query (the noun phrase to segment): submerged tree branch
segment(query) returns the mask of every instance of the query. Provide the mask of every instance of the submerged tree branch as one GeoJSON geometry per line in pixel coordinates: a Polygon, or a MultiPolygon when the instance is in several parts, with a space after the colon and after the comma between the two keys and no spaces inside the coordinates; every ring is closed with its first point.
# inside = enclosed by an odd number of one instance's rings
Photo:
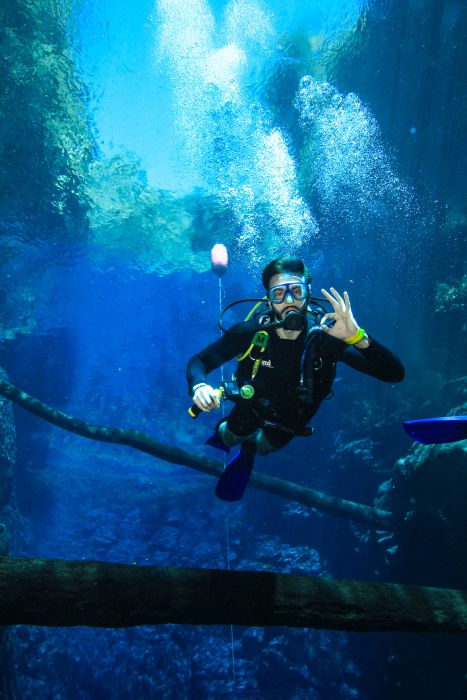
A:
{"type": "MultiPolygon", "coordinates": [[[[93,425],[69,416],[47,405],[4,380],[0,380],[0,394],[37,416],[62,429],[90,439],[129,446],[168,462],[192,468],[218,478],[224,470],[223,464],[204,456],[200,457],[181,449],[172,447],[158,441],[144,433],[129,429],[123,429],[93,425]]],[[[314,508],[380,529],[395,530],[397,525],[392,513],[328,495],[285,480],[260,474],[253,474],[249,482],[251,487],[269,492],[314,508]]]]}
{"type": "Polygon", "coordinates": [[[115,628],[143,625],[176,624],[206,625],[281,626],[356,631],[397,631],[426,633],[467,632],[467,591],[299,576],[269,572],[255,572],[126,565],[101,562],[6,558],[0,558],[0,625],[85,626],[115,628]]]}

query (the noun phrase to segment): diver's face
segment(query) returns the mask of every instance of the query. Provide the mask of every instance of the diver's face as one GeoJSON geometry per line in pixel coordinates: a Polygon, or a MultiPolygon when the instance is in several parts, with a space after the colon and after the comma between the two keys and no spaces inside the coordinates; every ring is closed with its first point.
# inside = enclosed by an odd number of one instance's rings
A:
{"type": "Polygon", "coordinates": [[[308,290],[303,277],[296,276],[290,273],[283,272],[275,275],[269,280],[268,301],[277,318],[282,319],[291,311],[298,312],[303,312],[306,308],[308,290]]]}

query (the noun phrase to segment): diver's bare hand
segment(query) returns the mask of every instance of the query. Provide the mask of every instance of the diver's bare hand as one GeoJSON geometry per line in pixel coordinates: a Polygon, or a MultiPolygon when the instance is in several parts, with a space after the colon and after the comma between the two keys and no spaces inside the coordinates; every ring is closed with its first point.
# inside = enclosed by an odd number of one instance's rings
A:
{"type": "Polygon", "coordinates": [[[343,340],[353,337],[359,328],[353,316],[348,293],[344,290],[343,297],[332,287],[330,289],[332,295],[324,289],[321,290],[322,293],[331,304],[335,312],[325,314],[321,320],[320,324],[323,330],[330,335],[336,338],[343,340]],[[330,318],[336,322],[330,327],[324,323],[330,318]]]}
{"type": "Polygon", "coordinates": [[[220,407],[219,390],[215,389],[211,386],[207,384],[202,384],[194,391],[193,400],[194,404],[203,412],[209,412],[220,407]]]}

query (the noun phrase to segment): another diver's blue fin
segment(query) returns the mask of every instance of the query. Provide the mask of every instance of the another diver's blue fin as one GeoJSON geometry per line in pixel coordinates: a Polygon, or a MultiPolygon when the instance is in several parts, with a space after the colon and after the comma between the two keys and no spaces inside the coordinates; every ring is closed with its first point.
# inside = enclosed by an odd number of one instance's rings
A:
{"type": "Polygon", "coordinates": [[[403,426],[408,435],[413,439],[424,444],[438,444],[455,442],[467,439],[467,416],[449,416],[444,417],[404,421],[403,426]]]}
{"type": "Polygon", "coordinates": [[[242,445],[239,451],[228,464],[219,479],[216,486],[215,492],[217,497],[222,500],[230,502],[237,501],[241,499],[249,481],[253,467],[254,459],[256,452],[256,442],[253,440],[247,440],[242,445]]]}

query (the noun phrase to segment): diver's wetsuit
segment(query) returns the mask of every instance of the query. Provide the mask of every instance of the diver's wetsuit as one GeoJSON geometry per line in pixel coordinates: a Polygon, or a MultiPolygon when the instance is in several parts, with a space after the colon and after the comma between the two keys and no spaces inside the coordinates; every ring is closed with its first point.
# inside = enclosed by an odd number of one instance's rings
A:
{"type": "MultiPolygon", "coordinates": [[[[280,338],[274,330],[270,330],[266,349],[262,353],[256,346],[247,358],[239,363],[236,373],[237,385],[251,384],[254,388],[254,396],[250,399],[239,398],[227,419],[227,428],[236,435],[246,437],[262,426],[268,442],[277,449],[289,442],[294,435],[301,434],[307,424],[316,413],[322,401],[330,393],[336,370],[336,363],[340,361],[360,371],[386,382],[400,382],[404,376],[404,369],[399,359],[385,347],[373,339],[366,349],[358,349],[319,331],[307,337],[305,330],[294,340],[280,338]],[[304,371],[305,386],[300,386],[302,355],[310,340],[304,371]],[[251,376],[255,358],[260,358],[261,364],[253,381],[251,376]]],[[[228,361],[243,354],[251,343],[254,333],[250,323],[246,322],[235,327],[235,332],[228,333],[191,358],[188,363],[187,374],[190,396],[195,385],[206,381],[208,374],[228,361]]]]}

